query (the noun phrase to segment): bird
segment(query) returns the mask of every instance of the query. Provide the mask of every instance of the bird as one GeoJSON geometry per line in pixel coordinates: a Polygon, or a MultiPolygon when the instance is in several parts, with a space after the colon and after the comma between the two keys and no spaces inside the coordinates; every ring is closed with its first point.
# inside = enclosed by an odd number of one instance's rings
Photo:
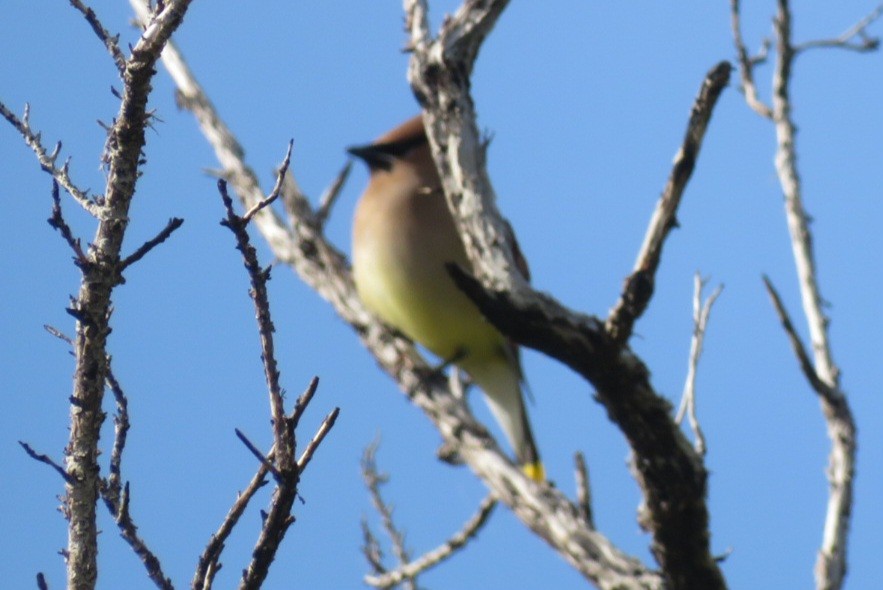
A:
{"type": "MultiPolygon", "coordinates": [[[[368,183],[356,206],[353,222],[352,247],[353,276],[357,292],[367,309],[387,324],[430,351],[446,363],[452,362],[467,373],[484,394],[491,411],[507,438],[524,473],[536,482],[545,482],[545,473],[528,419],[522,387],[523,379],[518,348],[483,317],[477,306],[455,285],[446,266],[453,263],[464,269],[470,268],[466,252],[445,199],[439,175],[433,161],[421,114],[417,115],[384,134],[370,144],[348,148],[347,152],[365,162],[369,171],[368,183]]],[[[516,246],[516,259],[524,260],[516,246]]],[[[527,279],[526,263],[521,270],[527,279]]]]}

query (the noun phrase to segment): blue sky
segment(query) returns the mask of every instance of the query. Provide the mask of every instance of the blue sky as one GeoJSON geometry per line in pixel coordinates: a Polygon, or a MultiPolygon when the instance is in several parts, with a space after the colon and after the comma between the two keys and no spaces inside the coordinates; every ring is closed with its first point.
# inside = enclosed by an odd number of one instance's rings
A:
{"type": "MultiPolygon", "coordinates": [[[[681,138],[689,109],[706,70],[732,56],[727,1],[512,3],[481,52],[472,83],[481,127],[494,134],[488,164],[502,210],[515,226],[538,288],[585,312],[606,315],[630,269],[681,138]]],[[[659,271],[656,295],[631,344],[650,366],[656,388],[676,403],[684,383],[691,330],[692,276],[697,270],[726,287],[712,315],[698,378],[699,414],[707,437],[713,548],[731,554],[722,566],[732,588],[809,587],[824,516],[828,443],[817,402],[800,374],[761,285],[760,274],[769,274],[796,316],[799,300],[773,161],[774,129],[747,108],[735,86],[722,96],[659,271]]],[[[269,444],[268,412],[247,280],[230,233],[219,225],[223,210],[208,170],[217,164],[189,114],[176,109],[170,80],[160,71],[151,101],[160,121],[150,133],[126,246],[130,252],[176,216],[187,220],[171,240],[128,271],[127,283],[116,291],[111,348],[116,374],[129,395],[133,422],[123,473],[132,482],[132,515],[178,587],[187,587],[200,551],[257,465],[232,432],[238,427],[263,447],[269,444]]],[[[326,1],[321,3],[196,1],[176,40],[267,187],[291,137],[296,142],[292,168],[306,193],[316,199],[345,161],[345,146],[369,140],[417,111],[407,83],[400,3],[326,1]]],[[[435,547],[471,516],[485,492],[469,473],[434,460],[440,438],[362,349],[352,331],[287,269],[279,267],[270,286],[283,384],[294,396],[319,374],[319,394],[302,422],[304,441],[332,407],[341,406],[341,417],[304,476],[296,517],[266,588],[358,588],[367,567],[359,551],[361,517],[378,525],[358,471],[362,449],[380,434],[379,466],[392,476],[385,490],[415,555],[435,547]]],[[[859,426],[860,445],[848,588],[874,588],[883,576],[879,550],[883,472],[881,366],[877,338],[883,329],[879,311],[883,149],[883,56],[816,50],[799,57],[792,82],[799,156],[834,350],[859,426]]],[[[74,331],[64,308],[79,284],[67,247],[48,225],[50,180],[10,126],[0,124],[0,262],[7,299],[0,312],[4,412],[0,413],[0,496],[0,577],[9,588],[33,587],[35,572],[44,571],[53,589],[63,587],[66,525],[56,508],[62,484],[55,472],[25,457],[16,440],[62,459],[73,363],[63,344],[44,333],[43,323],[74,331]]],[[[98,160],[105,134],[96,122],[116,115],[114,65],[81,17],[65,4],[8,0],[0,20],[0,100],[18,112],[30,101],[32,122],[48,144],[60,138],[78,183],[100,193],[104,183],[98,160]]],[[[536,401],[530,409],[538,444],[557,487],[572,495],[573,451],[583,450],[591,468],[597,525],[625,550],[648,560],[648,539],[634,521],[640,495],[626,468],[627,447],[583,382],[561,366],[528,351],[525,369],[536,401]]],[[[429,588],[573,588],[585,585],[575,572],[504,510],[498,510],[470,548],[420,580],[429,588]]],[[[873,8],[870,2],[844,1],[832,6],[795,2],[795,40],[836,36],[873,8]]],[[[100,588],[151,588],[140,566],[102,512],[100,588]]],[[[217,586],[232,587],[256,537],[263,495],[228,544],[217,586]]],[[[350,216],[366,175],[356,168],[329,223],[329,236],[348,251],[350,216]]],[[[769,33],[774,2],[747,5],[742,21],[750,47],[769,33]]],[[[132,41],[127,2],[93,2],[107,28],[132,41]]],[[[63,202],[68,221],[86,241],[95,227],[71,200],[63,202]]],[[[432,2],[435,22],[458,3],[432,2]]],[[[769,67],[757,71],[762,96],[767,99],[769,67]]],[[[474,407],[484,421],[490,416],[476,395],[474,407]]]]}

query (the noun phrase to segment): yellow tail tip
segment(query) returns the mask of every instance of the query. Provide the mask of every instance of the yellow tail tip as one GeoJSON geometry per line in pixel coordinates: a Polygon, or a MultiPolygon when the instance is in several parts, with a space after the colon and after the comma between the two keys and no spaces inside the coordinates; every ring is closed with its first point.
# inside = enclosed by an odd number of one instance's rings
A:
{"type": "Polygon", "coordinates": [[[522,470],[525,475],[531,479],[539,483],[542,483],[546,481],[546,476],[543,464],[539,462],[527,463],[522,466],[522,470]]]}

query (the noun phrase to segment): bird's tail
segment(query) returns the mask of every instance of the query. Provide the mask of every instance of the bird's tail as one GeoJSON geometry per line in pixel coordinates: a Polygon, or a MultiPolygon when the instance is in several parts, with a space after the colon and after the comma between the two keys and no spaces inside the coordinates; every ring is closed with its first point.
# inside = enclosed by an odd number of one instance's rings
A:
{"type": "Polygon", "coordinates": [[[487,402],[494,416],[502,428],[513,449],[524,473],[534,481],[545,482],[545,471],[530,427],[521,386],[521,373],[517,366],[504,357],[500,357],[497,362],[482,362],[470,367],[468,362],[463,364],[476,384],[484,391],[487,402]]]}

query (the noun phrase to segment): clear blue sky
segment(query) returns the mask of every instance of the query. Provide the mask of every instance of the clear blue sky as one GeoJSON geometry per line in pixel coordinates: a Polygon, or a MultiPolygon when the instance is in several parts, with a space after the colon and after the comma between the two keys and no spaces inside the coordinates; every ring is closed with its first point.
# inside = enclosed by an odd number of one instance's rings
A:
{"type": "MultiPolygon", "coordinates": [[[[704,73],[719,60],[732,58],[727,1],[673,3],[513,2],[480,54],[473,83],[481,127],[493,133],[489,166],[503,212],[511,219],[530,261],[537,287],[586,312],[605,315],[630,269],[704,73]]],[[[713,313],[698,379],[699,413],[707,438],[714,551],[732,551],[723,568],[733,588],[809,588],[825,510],[827,442],[818,404],[801,375],[762,288],[760,275],[767,272],[796,316],[799,300],[773,161],[774,129],[748,110],[734,86],[721,100],[663,260],[656,295],[633,340],[660,392],[677,402],[686,372],[694,271],[727,285],[713,313]]],[[[117,375],[129,395],[133,422],[123,472],[132,485],[133,516],[179,588],[188,587],[197,556],[257,465],[232,432],[237,426],[263,447],[269,444],[268,412],[247,280],[229,232],[218,225],[223,210],[208,170],[217,164],[189,114],[176,109],[169,79],[160,71],[151,101],[160,120],[148,134],[147,163],[135,201],[126,247],[130,252],[175,215],[187,221],[171,240],[130,270],[116,295],[110,347],[117,375]]],[[[417,111],[406,80],[400,2],[214,2],[195,2],[177,38],[192,67],[247,150],[248,160],[268,186],[290,138],[295,139],[294,172],[306,193],[317,198],[345,160],[344,146],[367,141],[417,111]]],[[[393,478],[385,489],[415,555],[431,549],[460,527],[485,494],[472,475],[434,460],[440,438],[362,349],[353,332],[288,270],[279,267],[270,286],[283,384],[294,397],[318,374],[320,391],[303,422],[303,441],[333,406],[341,406],[341,418],[304,476],[296,517],[266,588],[361,588],[360,518],[377,523],[358,470],[362,449],[381,434],[380,465],[393,478]]],[[[806,206],[812,215],[823,296],[828,300],[834,353],[858,420],[860,445],[848,588],[877,588],[883,573],[878,532],[883,528],[883,417],[880,298],[883,56],[817,50],[798,58],[793,93],[806,206]]],[[[45,571],[52,588],[63,588],[66,524],[56,509],[62,484],[55,472],[25,457],[16,440],[63,459],[73,363],[64,345],[43,332],[43,323],[71,333],[74,321],[63,311],[79,282],[66,245],[48,226],[50,181],[11,126],[0,128],[0,263],[6,300],[0,310],[3,410],[0,414],[0,556],[0,578],[5,588],[33,588],[35,572],[45,571]]],[[[65,4],[8,0],[0,18],[0,99],[17,111],[30,101],[32,123],[49,143],[61,139],[79,185],[104,190],[98,159],[105,135],[95,120],[111,121],[119,105],[108,89],[118,84],[112,62],[81,17],[65,4]]],[[[648,539],[634,521],[640,495],[626,468],[627,447],[585,385],[567,370],[534,353],[526,353],[526,371],[536,401],[530,409],[539,445],[557,486],[572,495],[572,453],[581,449],[590,461],[598,526],[625,550],[648,560],[648,539]]],[[[429,588],[576,588],[585,585],[576,573],[504,510],[499,510],[469,549],[420,580],[429,588]]],[[[796,2],[796,40],[835,36],[873,8],[872,2],[846,1],[830,6],[796,2]]],[[[100,588],[152,588],[102,508],[100,588]]],[[[229,542],[217,587],[233,587],[256,536],[259,516],[255,508],[229,542]]],[[[329,223],[330,237],[348,251],[351,212],[366,175],[356,169],[329,223]]],[[[769,32],[773,1],[747,6],[744,31],[752,48],[769,32]]],[[[106,26],[132,40],[127,2],[94,2],[106,26]]],[[[67,218],[86,242],[95,228],[72,201],[63,202],[67,218]]],[[[435,22],[456,2],[433,2],[435,22]]],[[[758,71],[762,95],[767,99],[769,67],[758,71]]],[[[476,396],[479,417],[489,415],[476,396]]]]}

